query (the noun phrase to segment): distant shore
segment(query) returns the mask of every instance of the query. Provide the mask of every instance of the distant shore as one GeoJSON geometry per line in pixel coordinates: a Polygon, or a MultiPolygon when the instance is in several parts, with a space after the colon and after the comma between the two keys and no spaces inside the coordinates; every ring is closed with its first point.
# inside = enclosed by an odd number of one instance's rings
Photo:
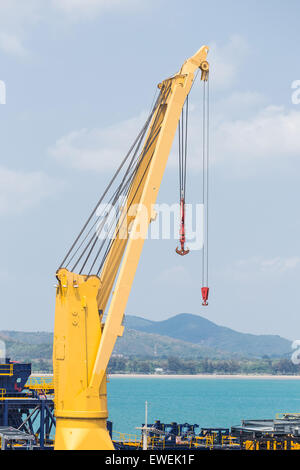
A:
{"type": "Polygon", "coordinates": [[[203,374],[186,375],[174,374],[175,375],[167,374],[109,374],[109,378],[128,378],[163,379],[254,379],[277,380],[300,380],[300,375],[282,375],[260,374],[203,374]]]}
{"type": "MultiPolygon", "coordinates": [[[[131,374],[108,374],[108,378],[138,378],[153,379],[151,378],[160,379],[250,379],[283,380],[300,380],[300,375],[283,375],[261,374],[196,374],[192,375],[177,374],[131,374]]],[[[49,373],[41,373],[43,372],[36,373],[32,372],[31,376],[38,377],[53,377],[53,374],[49,373]]]]}

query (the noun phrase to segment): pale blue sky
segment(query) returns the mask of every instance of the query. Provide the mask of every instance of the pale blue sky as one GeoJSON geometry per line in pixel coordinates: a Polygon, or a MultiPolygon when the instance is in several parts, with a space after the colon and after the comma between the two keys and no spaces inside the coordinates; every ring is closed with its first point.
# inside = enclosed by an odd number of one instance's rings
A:
{"type": "MultiPolygon", "coordinates": [[[[55,282],[54,273],[66,251],[130,143],[144,113],[149,110],[157,83],[178,70],[184,60],[204,44],[210,45],[212,119],[211,132],[210,302],[207,308],[201,307],[201,252],[195,252],[184,258],[175,255],[175,241],[146,241],[126,313],[159,320],[181,312],[200,314],[220,324],[245,332],[278,334],[294,339],[300,339],[300,302],[298,293],[300,280],[300,222],[299,218],[300,148],[300,105],[291,104],[292,82],[300,79],[299,60],[299,23],[300,5],[297,0],[232,1],[126,0],[0,0],[0,79],[6,82],[8,103],[0,106],[0,137],[1,297],[1,329],[52,330],[54,320],[55,282]],[[105,162],[108,148],[113,158],[105,162]]],[[[199,162],[201,158],[199,144],[201,93],[199,82],[193,89],[190,139],[188,203],[201,200],[199,162]]],[[[178,188],[176,167],[171,157],[159,196],[159,202],[177,203],[178,188]]]]}

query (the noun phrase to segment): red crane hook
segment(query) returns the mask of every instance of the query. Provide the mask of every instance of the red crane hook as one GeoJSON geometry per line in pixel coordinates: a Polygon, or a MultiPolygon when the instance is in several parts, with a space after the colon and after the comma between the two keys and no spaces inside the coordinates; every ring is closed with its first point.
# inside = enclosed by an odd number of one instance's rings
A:
{"type": "Polygon", "coordinates": [[[203,302],[202,303],[203,306],[207,306],[208,304],[207,299],[208,301],[209,288],[207,287],[202,287],[201,290],[203,302]]]}
{"type": "Polygon", "coordinates": [[[177,246],[176,250],[176,253],[182,256],[183,256],[189,253],[189,249],[185,249],[185,203],[184,198],[181,198],[180,205],[180,215],[181,219],[180,224],[180,241],[181,248],[180,250],[177,246]]]}

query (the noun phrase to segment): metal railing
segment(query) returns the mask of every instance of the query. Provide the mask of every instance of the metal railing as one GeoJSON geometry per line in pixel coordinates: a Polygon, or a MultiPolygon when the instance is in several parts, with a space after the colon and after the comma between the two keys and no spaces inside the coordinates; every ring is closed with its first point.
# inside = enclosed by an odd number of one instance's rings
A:
{"type": "Polygon", "coordinates": [[[54,390],[53,376],[41,376],[37,377],[33,376],[30,376],[26,384],[25,383],[25,388],[29,389],[30,390],[37,391],[38,393],[42,393],[46,394],[54,390]]]}
{"type": "Polygon", "coordinates": [[[13,363],[9,363],[11,364],[0,364],[0,376],[12,376],[13,374],[13,363]]]}
{"type": "Polygon", "coordinates": [[[137,447],[142,446],[141,437],[135,434],[123,433],[117,431],[113,431],[112,434],[112,440],[126,445],[131,445],[137,447]]]}
{"type": "Polygon", "coordinates": [[[240,444],[238,438],[234,437],[230,435],[224,435],[226,436],[222,436],[222,441],[221,443],[222,447],[235,447],[240,446],[240,444]]]}
{"type": "Polygon", "coordinates": [[[194,441],[192,444],[193,447],[201,447],[205,446],[207,448],[213,448],[214,444],[214,436],[212,435],[209,435],[205,436],[196,436],[194,441]]]}
{"type": "Polygon", "coordinates": [[[300,413],[294,412],[296,413],[292,412],[294,413],[277,413],[275,416],[276,420],[285,419],[300,419],[300,413]]]}

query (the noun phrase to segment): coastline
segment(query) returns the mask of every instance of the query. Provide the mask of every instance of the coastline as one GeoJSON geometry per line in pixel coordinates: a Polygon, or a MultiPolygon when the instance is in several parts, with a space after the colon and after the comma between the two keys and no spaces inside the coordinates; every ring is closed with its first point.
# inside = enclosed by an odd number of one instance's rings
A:
{"type": "MultiPolygon", "coordinates": [[[[191,374],[117,374],[108,374],[108,378],[132,378],[155,379],[246,379],[269,380],[300,380],[300,375],[282,375],[260,374],[195,374],[191,375],[191,374]]],[[[52,378],[54,374],[48,373],[41,373],[43,372],[35,373],[33,372],[30,377],[47,377],[52,378]]]]}
{"type": "Polygon", "coordinates": [[[300,380],[300,375],[287,375],[255,374],[204,374],[186,375],[174,374],[176,375],[166,374],[109,374],[107,378],[132,378],[155,379],[246,379],[269,380],[300,380]]]}

